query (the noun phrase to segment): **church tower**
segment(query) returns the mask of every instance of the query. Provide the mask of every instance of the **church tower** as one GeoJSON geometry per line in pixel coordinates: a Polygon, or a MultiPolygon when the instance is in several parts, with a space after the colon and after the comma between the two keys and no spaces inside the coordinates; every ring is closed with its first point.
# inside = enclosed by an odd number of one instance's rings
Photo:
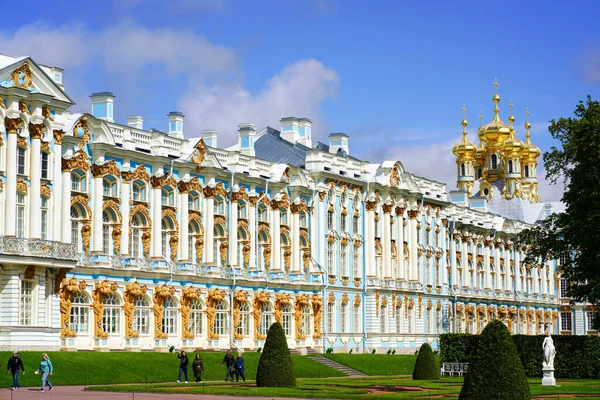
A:
{"type": "Polygon", "coordinates": [[[541,151],[530,142],[528,114],[527,110],[526,135],[526,143],[519,140],[514,126],[513,105],[511,101],[510,106],[509,124],[504,123],[500,116],[498,84],[495,80],[495,92],[492,98],[494,105],[494,115],[492,121],[483,126],[483,116],[480,112],[480,126],[478,130],[479,146],[472,145],[467,139],[467,131],[466,108],[463,107],[464,117],[462,122],[463,128],[463,140],[451,149],[456,157],[457,169],[457,189],[466,191],[469,197],[478,194],[490,200],[495,196],[509,200],[517,197],[530,202],[539,202],[536,168],[541,151]],[[472,192],[478,189],[478,193],[472,192]]]}

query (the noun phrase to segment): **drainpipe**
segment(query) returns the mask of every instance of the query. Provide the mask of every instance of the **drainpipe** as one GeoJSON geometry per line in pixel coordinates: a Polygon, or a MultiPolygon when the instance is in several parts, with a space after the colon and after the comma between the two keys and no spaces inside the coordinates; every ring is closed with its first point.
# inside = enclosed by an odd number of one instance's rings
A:
{"type": "MultiPolygon", "coordinates": [[[[256,204],[255,211],[255,224],[256,222],[257,226],[255,229],[255,236],[254,245],[256,248],[256,252],[260,251],[260,248],[258,246],[258,206],[263,197],[267,195],[270,179],[266,178],[265,179],[265,189],[263,193],[258,199],[256,204]]],[[[261,268],[257,268],[258,272],[265,278],[266,286],[265,290],[266,289],[268,289],[269,282],[269,278],[261,268]]]]}

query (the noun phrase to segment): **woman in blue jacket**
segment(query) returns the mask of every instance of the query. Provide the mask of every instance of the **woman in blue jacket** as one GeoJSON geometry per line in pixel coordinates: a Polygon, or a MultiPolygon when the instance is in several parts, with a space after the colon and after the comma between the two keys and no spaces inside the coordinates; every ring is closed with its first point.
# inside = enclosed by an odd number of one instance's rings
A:
{"type": "Polygon", "coordinates": [[[244,370],[244,360],[241,353],[238,353],[238,355],[235,361],[234,365],[234,369],[236,377],[236,381],[239,381],[239,377],[241,376],[243,380],[244,381],[245,381],[244,370]]]}
{"type": "Polygon", "coordinates": [[[52,391],[54,387],[53,386],[48,379],[48,375],[52,375],[53,371],[53,367],[51,362],[47,354],[43,352],[42,359],[40,363],[36,372],[42,374],[42,386],[39,391],[44,391],[46,384],[49,386],[49,391],[52,391]]]}

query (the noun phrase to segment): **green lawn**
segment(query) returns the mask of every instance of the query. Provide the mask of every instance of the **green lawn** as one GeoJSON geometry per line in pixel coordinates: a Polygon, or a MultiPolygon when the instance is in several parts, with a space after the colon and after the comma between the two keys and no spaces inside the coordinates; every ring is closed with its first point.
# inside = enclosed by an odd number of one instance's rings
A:
{"type": "MultiPolygon", "coordinates": [[[[444,378],[438,381],[414,381],[404,378],[367,378],[361,379],[339,378],[328,378],[326,379],[298,379],[298,388],[258,388],[249,382],[245,384],[237,383],[212,382],[205,384],[184,386],[180,385],[135,385],[94,387],[89,390],[128,392],[137,392],[207,394],[248,396],[268,396],[314,398],[349,399],[364,399],[367,394],[369,399],[394,399],[398,398],[411,399],[427,399],[437,395],[454,399],[458,394],[462,385],[462,378],[444,378]]],[[[597,397],[584,397],[588,399],[600,399],[600,380],[581,380],[557,381],[558,387],[541,387],[539,379],[531,379],[530,384],[532,394],[538,399],[555,399],[567,395],[597,395],[597,397]]]]}
{"type": "Polygon", "coordinates": [[[372,376],[405,375],[412,375],[417,355],[397,355],[375,354],[359,354],[332,353],[322,355],[339,363],[366,374],[372,376]]]}
{"type": "MultiPolygon", "coordinates": [[[[141,353],[121,352],[48,352],[55,370],[51,383],[58,385],[77,385],[170,382],[174,382],[177,378],[179,363],[175,353],[165,353],[145,352],[141,353]]],[[[302,378],[336,377],[344,376],[344,374],[304,356],[292,355],[295,375],[302,378]]],[[[35,386],[41,384],[40,376],[33,374],[41,359],[41,352],[31,352],[23,351],[19,353],[24,363],[26,374],[19,377],[21,386],[35,386]]],[[[202,378],[208,380],[223,380],[225,375],[225,367],[220,366],[224,353],[207,352],[202,354],[206,372],[202,378]]],[[[255,352],[244,353],[247,379],[255,379],[256,371],[260,354],[255,352]]],[[[4,379],[0,379],[0,387],[9,387],[13,384],[9,373],[4,372],[4,379]]],[[[0,352],[0,361],[5,369],[7,362],[12,353],[8,352],[0,352]]],[[[189,380],[193,380],[191,370],[189,380]]],[[[190,360],[194,354],[189,353],[190,360]]]]}

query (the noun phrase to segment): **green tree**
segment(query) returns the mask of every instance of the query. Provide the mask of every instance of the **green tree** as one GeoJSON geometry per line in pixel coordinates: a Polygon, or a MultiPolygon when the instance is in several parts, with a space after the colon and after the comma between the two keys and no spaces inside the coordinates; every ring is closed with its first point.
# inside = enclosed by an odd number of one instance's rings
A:
{"type": "Polygon", "coordinates": [[[493,320],[484,329],[476,348],[471,358],[460,395],[458,400],[502,400],[506,399],[517,400],[532,399],[530,390],[525,373],[514,343],[506,326],[500,320],[493,320]]]}
{"type": "Polygon", "coordinates": [[[424,343],[420,348],[416,361],[415,366],[413,372],[413,380],[440,380],[440,370],[437,364],[435,357],[431,348],[428,343],[424,343]]]}
{"type": "Polygon", "coordinates": [[[543,157],[547,173],[547,177],[554,184],[560,179],[565,181],[565,189],[562,200],[566,207],[565,212],[551,215],[542,225],[522,232],[521,240],[532,244],[524,261],[525,265],[535,265],[565,254],[561,268],[562,275],[570,282],[569,295],[580,301],[587,301],[593,304],[600,304],[600,245],[600,138],[600,103],[588,97],[586,102],[581,102],[576,106],[574,117],[551,120],[549,130],[553,138],[561,144],[557,147],[553,146],[543,157]]]}
{"type": "Polygon", "coordinates": [[[283,328],[279,322],[275,322],[269,329],[263,350],[259,361],[256,378],[256,384],[260,387],[296,387],[296,382],[293,370],[293,365],[283,328]]]}

